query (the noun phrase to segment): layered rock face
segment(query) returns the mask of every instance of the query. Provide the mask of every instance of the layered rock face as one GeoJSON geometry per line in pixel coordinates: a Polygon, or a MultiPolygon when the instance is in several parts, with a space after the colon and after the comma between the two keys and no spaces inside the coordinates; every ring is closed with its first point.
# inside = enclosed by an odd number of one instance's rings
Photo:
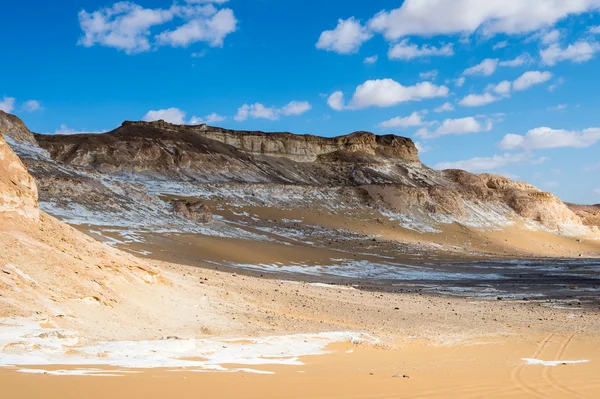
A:
{"type": "Polygon", "coordinates": [[[159,121],[157,122],[125,122],[122,127],[139,127],[143,129],[156,128],[176,132],[186,131],[193,132],[202,137],[226,144],[251,155],[262,155],[287,158],[296,162],[313,162],[323,155],[339,152],[354,153],[358,152],[375,156],[380,156],[403,159],[407,161],[419,162],[418,152],[414,144],[410,139],[393,135],[377,136],[369,132],[356,132],[348,135],[331,138],[327,138],[310,135],[297,135],[290,133],[268,133],[257,131],[237,131],[208,126],[204,124],[196,126],[179,126],[159,121]]]}
{"type": "Polygon", "coordinates": [[[38,202],[38,193],[36,183],[23,164],[8,145],[0,133],[0,214],[17,214],[33,220],[37,221],[39,217],[38,202]]]}
{"type": "Polygon", "coordinates": [[[160,122],[127,122],[110,133],[60,136],[34,135],[38,145],[20,146],[20,153],[30,170],[39,180],[44,204],[56,214],[68,217],[74,213],[105,219],[108,214],[118,215],[110,223],[131,223],[135,220],[160,220],[159,225],[175,225],[181,221],[202,223],[210,220],[210,213],[194,200],[175,202],[164,201],[160,196],[165,194],[225,201],[267,202],[274,206],[311,206],[335,209],[341,201],[349,209],[371,209],[393,213],[407,222],[406,226],[460,223],[475,226],[507,225],[518,219],[561,231],[584,228],[582,219],[557,198],[528,184],[489,174],[476,175],[460,170],[435,171],[419,162],[417,149],[410,139],[390,135],[381,137],[364,131],[333,138],[291,134],[236,131],[207,126],[181,126],[160,122]]]}

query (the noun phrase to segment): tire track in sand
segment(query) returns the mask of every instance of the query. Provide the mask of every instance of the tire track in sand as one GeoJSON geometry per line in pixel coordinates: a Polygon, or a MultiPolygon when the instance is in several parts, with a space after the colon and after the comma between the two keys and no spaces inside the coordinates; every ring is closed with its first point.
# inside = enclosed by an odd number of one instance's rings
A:
{"type": "MultiPolygon", "coordinates": [[[[580,399],[585,399],[585,396],[573,390],[557,380],[553,373],[556,367],[544,367],[542,372],[542,376],[546,382],[550,386],[563,394],[567,395],[566,397],[570,397],[580,399]]],[[[577,333],[577,332],[570,334],[561,345],[554,359],[555,361],[559,361],[565,354],[570,344],[577,333]]]]}
{"type": "MultiPolygon", "coordinates": [[[[547,397],[543,392],[536,388],[526,380],[523,376],[523,372],[527,364],[523,363],[517,366],[511,373],[511,379],[517,386],[520,390],[538,398],[542,399],[546,399],[547,397]]],[[[530,358],[538,358],[543,352],[546,348],[548,344],[555,334],[555,332],[551,332],[543,339],[534,353],[530,358]]]]}

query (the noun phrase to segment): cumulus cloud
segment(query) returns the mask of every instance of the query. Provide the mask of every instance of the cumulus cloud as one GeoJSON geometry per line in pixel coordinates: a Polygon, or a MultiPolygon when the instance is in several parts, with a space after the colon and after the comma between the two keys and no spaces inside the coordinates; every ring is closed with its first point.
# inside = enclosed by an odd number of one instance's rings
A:
{"type": "Polygon", "coordinates": [[[594,26],[589,29],[590,33],[595,34],[600,34],[600,26],[594,26]]]}
{"type": "Polygon", "coordinates": [[[36,100],[29,100],[24,103],[23,104],[23,109],[28,112],[34,112],[42,109],[40,102],[36,100]]]}
{"type": "Polygon", "coordinates": [[[542,35],[540,39],[543,44],[548,45],[559,41],[561,34],[559,30],[555,29],[552,30],[543,34],[542,35]]]}
{"type": "Polygon", "coordinates": [[[366,64],[375,64],[378,60],[378,55],[374,55],[376,56],[366,57],[363,62],[366,64]]]}
{"type": "Polygon", "coordinates": [[[468,95],[459,101],[459,105],[470,107],[477,107],[489,104],[501,99],[489,93],[485,93],[483,94],[472,94],[468,95]]]}
{"type": "Polygon", "coordinates": [[[551,79],[553,75],[549,72],[533,71],[528,71],[523,74],[513,82],[505,80],[497,84],[491,84],[486,87],[486,91],[482,94],[470,94],[459,101],[459,105],[470,107],[477,107],[485,105],[510,97],[512,91],[522,91],[545,82],[551,79]]]}
{"type": "Polygon", "coordinates": [[[485,59],[479,64],[469,68],[464,71],[464,75],[474,75],[491,76],[496,70],[500,59],[485,59]]]}
{"type": "Polygon", "coordinates": [[[493,128],[493,123],[489,121],[482,123],[474,117],[465,117],[467,118],[453,119],[445,119],[438,128],[433,131],[430,131],[424,128],[419,130],[416,134],[416,137],[423,139],[431,139],[446,135],[458,135],[478,133],[482,132],[489,131],[493,128]]]}
{"type": "Polygon", "coordinates": [[[214,47],[223,45],[223,41],[226,36],[236,30],[237,22],[232,9],[225,9],[217,10],[213,4],[221,4],[225,1],[188,1],[186,5],[173,4],[169,9],[153,8],[145,8],[132,2],[123,1],[115,3],[112,7],[104,7],[92,12],[81,10],[78,16],[83,34],[77,44],[87,47],[98,45],[115,48],[131,54],[149,51],[153,48],[162,45],[177,47],[184,47],[196,42],[205,42],[214,47]],[[184,22],[173,30],[168,31],[162,30],[155,34],[151,30],[174,20],[184,22]]]}
{"type": "Polygon", "coordinates": [[[155,37],[160,45],[168,45],[174,47],[187,47],[191,44],[198,42],[206,42],[213,47],[222,47],[225,37],[236,30],[237,25],[237,21],[231,9],[224,9],[219,11],[209,18],[196,18],[179,27],[174,30],[163,32],[155,37]]]}
{"type": "Polygon", "coordinates": [[[466,78],[465,77],[461,77],[455,80],[455,86],[460,88],[460,87],[464,86],[465,82],[466,82],[466,78]]]}
{"type": "Polygon", "coordinates": [[[472,172],[477,172],[488,171],[500,168],[510,164],[524,162],[531,156],[526,153],[521,153],[513,154],[507,153],[502,155],[495,155],[491,157],[475,157],[470,159],[452,162],[445,162],[439,163],[434,167],[439,170],[452,169],[460,169],[472,172]]]}
{"type": "Polygon", "coordinates": [[[424,99],[440,97],[446,97],[449,93],[449,89],[445,86],[438,86],[428,82],[422,82],[412,86],[404,86],[390,78],[386,79],[369,80],[365,82],[357,87],[349,104],[344,105],[344,96],[342,92],[336,92],[331,95],[328,100],[328,104],[335,110],[350,109],[360,109],[373,106],[378,107],[388,107],[396,105],[403,102],[418,101],[424,99]]]}
{"type": "Polygon", "coordinates": [[[305,101],[292,101],[280,109],[280,113],[287,116],[290,115],[300,115],[310,110],[312,107],[309,102],[305,101]]]}
{"type": "Polygon", "coordinates": [[[367,24],[373,31],[382,33],[388,40],[395,40],[409,36],[426,36],[460,34],[471,34],[479,30],[485,35],[490,36],[501,33],[510,34],[521,34],[536,31],[551,26],[568,16],[593,11],[600,9],[600,2],[596,0],[563,1],[549,0],[529,0],[525,2],[521,0],[406,0],[400,7],[389,11],[383,11],[374,16],[367,24]]]}
{"type": "Polygon", "coordinates": [[[310,110],[312,107],[307,101],[292,101],[281,108],[267,107],[260,103],[248,104],[243,104],[238,110],[234,120],[239,122],[247,120],[248,118],[257,119],[277,120],[282,115],[286,116],[293,115],[300,115],[310,110]]]}
{"type": "Polygon", "coordinates": [[[316,45],[317,48],[322,50],[334,52],[341,54],[352,54],[357,52],[365,41],[371,39],[372,35],[360,22],[353,17],[346,20],[340,19],[335,29],[322,32],[316,45]]]}
{"type": "Polygon", "coordinates": [[[592,59],[600,49],[600,43],[582,40],[581,40],[573,44],[569,44],[566,48],[562,48],[559,43],[554,43],[539,52],[543,63],[550,66],[556,65],[558,63],[564,61],[571,61],[575,63],[580,63],[588,61],[592,59]]]}
{"type": "Polygon", "coordinates": [[[336,91],[328,97],[327,104],[333,109],[337,111],[342,111],[345,107],[344,94],[340,91],[336,91]]]}
{"type": "Polygon", "coordinates": [[[211,113],[211,114],[201,117],[194,116],[190,119],[189,124],[192,125],[196,125],[205,124],[209,125],[221,122],[226,120],[227,118],[216,113],[211,113]]]}
{"type": "Polygon", "coordinates": [[[455,109],[454,105],[449,102],[447,102],[442,105],[441,106],[434,109],[434,112],[438,113],[454,111],[455,109]]]}
{"type": "Polygon", "coordinates": [[[431,46],[427,45],[423,45],[420,47],[414,44],[409,43],[408,39],[404,39],[390,48],[388,52],[388,58],[398,60],[410,60],[421,57],[442,56],[448,57],[454,55],[454,52],[452,44],[447,44],[440,47],[431,46]]]}
{"type": "Polygon", "coordinates": [[[580,131],[573,131],[558,129],[554,129],[547,127],[540,127],[535,129],[530,130],[524,135],[509,134],[505,136],[499,144],[500,148],[509,150],[514,149],[524,149],[528,150],[539,149],[562,148],[566,147],[573,148],[584,148],[589,147],[600,141],[600,128],[591,128],[580,131]]]}
{"type": "Polygon", "coordinates": [[[384,128],[402,128],[422,126],[430,123],[425,121],[421,118],[423,117],[423,112],[413,112],[412,114],[406,117],[396,117],[380,123],[379,122],[378,126],[384,128]]]}
{"type": "Polygon", "coordinates": [[[508,81],[505,80],[495,85],[490,86],[489,89],[490,90],[499,95],[504,96],[509,96],[511,92],[512,88],[512,82],[508,81]]]}
{"type": "Polygon", "coordinates": [[[185,124],[185,119],[186,113],[178,108],[172,107],[172,108],[156,110],[151,110],[146,113],[142,119],[149,122],[163,120],[169,123],[181,125],[185,124]]]}
{"type": "Polygon", "coordinates": [[[531,87],[539,84],[544,83],[551,79],[553,75],[549,72],[533,71],[528,71],[515,80],[512,85],[514,90],[519,91],[525,90],[531,87]]]}
{"type": "Polygon", "coordinates": [[[16,101],[15,98],[9,97],[3,97],[3,99],[0,103],[0,110],[4,111],[5,112],[10,113],[14,110],[16,101]]]}

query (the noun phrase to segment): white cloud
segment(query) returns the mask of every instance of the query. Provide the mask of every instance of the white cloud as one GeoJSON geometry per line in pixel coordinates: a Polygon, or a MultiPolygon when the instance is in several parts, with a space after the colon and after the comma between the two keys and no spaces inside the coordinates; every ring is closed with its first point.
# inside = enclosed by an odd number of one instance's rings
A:
{"type": "Polygon", "coordinates": [[[153,9],[145,8],[134,3],[124,1],[115,3],[112,7],[104,7],[90,13],[84,10],[79,11],[79,21],[83,34],[78,43],[86,47],[97,45],[115,48],[130,54],[148,51],[159,45],[165,45],[183,47],[195,42],[202,41],[212,46],[222,46],[224,37],[236,30],[237,21],[231,9],[217,10],[212,3],[221,4],[225,1],[204,2],[198,1],[183,6],[175,4],[167,9],[153,9]],[[154,35],[151,30],[175,19],[177,18],[185,23],[170,31],[163,31],[154,35]]]}
{"type": "Polygon", "coordinates": [[[196,125],[205,124],[210,125],[212,124],[221,122],[226,120],[227,118],[223,116],[219,115],[215,113],[211,113],[211,114],[201,117],[193,116],[188,123],[191,125],[196,125]]]}
{"type": "Polygon", "coordinates": [[[237,21],[231,9],[222,9],[209,18],[196,18],[181,26],[174,30],[163,32],[156,37],[158,43],[162,45],[169,45],[173,47],[186,47],[194,43],[201,42],[205,42],[214,47],[222,47],[226,36],[237,30],[237,21]]]}
{"type": "Polygon", "coordinates": [[[292,101],[281,108],[267,107],[260,103],[248,104],[242,105],[238,110],[234,120],[239,122],[247,120],[248,118],[257,119],[277,120],[282,115],[286,116],[295,115],[300,115],[310,110],[312,107],[307,101],[292,101]]]}
{"type": "Polygon", "coordinates": [[[180,109],[172,107],[172,108],[156,110],[151,110],[146,113],[142,119],[149,122],[160,120],[163,120],[169,123],[180,125],[185,124],[185,119],[186,113],[180,109]]]}
{"type": "Polygon", "coordinates": [[[378,60],[378,55],[374,55],[376,56],[366,57],[363,62],[366,64],[375,64],[378,60]]]}
{"type": "Polygon", "coordinates": [[[512,86],[515,91],[520,91],[525,90],[533,86],[546,82],[552,78],[553,74],[549,72],[531,71],[526,72],[513,82],[512,86]]]}
{"type": "Polygon", "coordinates": [[[335,29],[322,32],[316,45],[318,49],[335,52],[339,54],[351,54],[356,53],[364,42],[370,39],[372,35],[366,27],[362,26],[360,22],[353,17],[346,20],[340,19],[339,18],[337,27],[335,29]]]}
{"type": "Polygon", "coordinates": [[[279,110],[280,113],[287,116],[290,115],[300,115],[310,110],[312,107],[309,102],[305,101],[292,101],[286,105],[279,110]]]}
{"type": "Polygon", "coordinates": [[[431,139],[446,135],[457,135],[477,133],[489,131],[493,128],[492,122],[488,121],[484,124],[480,123],[475,117],[465,117],[467,118],[453,119],[445,119],[437,129],[433,131],[429,131],[425,128],[421,129],[416,133],[416,137],[423,139],[431,139]]]}
{"type": "Polygon", "coordinates": [[[460,105],[470,107],[477,107],[489,104],[500,100],[500,98],[496,97],[489,93],[485,93],[480,95],[478,94],[472,94],[468,95],[458,102],[460,105]]]}
{"type": "Polygon", "coordinates": [[[396,117],[378,124],[379,127],[388,128],[403,128],[421,126],[429,123],[422,120],[423,113],[419,112],[413,112],[412,114],[406,117],[396,117]]]}
{"type": "Polygon", "coordinates": [[[458,102],[461,106],[477,107],[485,105],[510,97],[512,91],[522,91],[539,84],[546,82],[552,78],[552,73],[548,72],[532,71],[527,71],[513,82],[505,80],[497,84],[491,84],[486,87],[485,93],[481,94],[472,94],[468,95],[458,102]]]}
{"type": "Polygon", "coordinates": [[[496,50],[506,48],[508,45],[508,41],[502,41],[500,42],[499,42],[493,46],[493,50],[496,51],[496,50]]]}
{"type": "Polygon", "coordinates": [[[544,64],[552,66],[562,61],[571,61],[577,63],[585,62],[591,60],[600,49],[600,44],[581,40],[573,44],[568,45],[566,48],[562,48],[558,43],[553,43],[547,48],[540,51],[540,55],[544,64]]]}
{"type": "Polygon", "coordinates": [[[373,106],[380,107],[388,107],[396,105],[403,102],[418,101],[424,99],[440,97],[446,97],[449,93],[449,89],[445,86],[438,86],[428,82],[422,82],[412,86],[404,86],[392,79],[385,79],[369,80],[365,82],[357,87],[349,104],[345,105],[343,99],[343,92],[338,92],[334,93],[328,98],[328,103],[332,108],[337,110],[346,109],[359,109],[373,106]]]}
{"type": "Polygon", "coordinates": [[[344,94],[340,91],[336,91],[328,97],[327,104],[333,109],[337,111],[342,111],[345,107],[344,94]]]}
{"type": "Polygon", "coordinates": [[[441,106],[434,109],[434,112],[438,113],[454,111],[455,109],[454,105],[449,102],[447,102],[442,105],[441,106]]]}
{"type": "Polygon", "coordinates": [[[600,26],[594,26],[589,29],[590,33],[595,34],[600,34],[600,26]]]}
{"type": "Polygon", "coordinates": [[[598,189],[594,189],[593,192],[596,194],[600,195],[600,188],[596,188],[598,189]]]}
{"type": "Polygon", "coordinates": [[[435,79],[438,75],[438,70],[430,70],[432,71],[422,72],[419,75],[420,79],[427,80],[431,80],[435,79]]]}
{"type": "Polygon", "coordinates": [[[466,82],[466,78],[465,77],[461,77],[455,80],[455,86],[460,88],[460,87],[464,86],[465,82],[466,82]]]}
{"type": "Polygon", "coordinates": [[[509,153],[501,155],[495,155],[491,157],[477,157],[466,160],[451,162],[443,162],[436,165],[435,168],[440,170],[451,169],[460,169],[472,172],[479,172],[497,169],[505,166],[509,164],[524,162],[530,155],[526,153],[508,154],[509,153]]]}
{"type": "Polygon", "coordinates": [[[41,104],[36,100],[29,100],[22,104],[25,111],[30,112],[34,112],[42,109],[41,104]]]}
{"type": "Polygon", "coordinates": [[[484,60],[479,64],[469,68],[464,71],[464,75],[475,75],[490,76],[496,71],[499,61],[498,59],[488,59],[490,58],[484,60]]]}
{"type": "Polygon", "coordinates": [[[452,44],[447,44],[440,47],[429,46],[425,44],[420,47],[414,44],[409,43],[408,39],[406,39],[392,46],[388,52],[388,58],[393,59],[410,60],[421,57],[442,56],[448,57],[454,55],[454,52],[452,44]]]}
{"type": "Polygon", "coordinates": [[[501,82],[496,85],[491,85],[490,90],[501,96],[510,96],[511,91],[512,87],[512,82],[506,80],[501,82]]]}
{"type": "Polygon", "coordinates": [[[572,131],[557,129],[552,129],[548,127],[540,127],[529,131],[524,135],[509,134],[505,136],[499,144],[499,147],[503,149],[524,149],[528,150],[539,149],[561,148],[565,147],[574,148],[585,148],[593,145],[600,140],[600,128],[591,128],[580,131],[572,131]]]}
{"type": "Polygon", "coordinates": [[[561,36],[560,30],[554,29],[546,33],[541,36],[541,42],[546,45],[550,45],[551,44],[559,41],[561,36]]]}
{"type": "Polygon", "coordinates": [[[519,56],[514,59],[500,62],[499,65],[505,67],[516,67],[521,66],[531,61],[531,57],[527,54],[524,54],[519,56]]]}
{"type": "Polygon", "coordinates": [[[245,121],[250,117],[254,119],[260,119],[277,120],[279,116],[275,108],[266,107],[260,103],[256,103],[251,105],[245,104],[239,108],[237,113],[234,119],[237,121],[245,121]]]}
{"type": "Polygon", "coordinates": [[[5,112],[10,113],[14,110],[16,101],[15,98],[9,97],[3,97],[3,99],[0,103],[0,110],[1,110],[5,112]]]}
{"type": "Polygon", "coordinates": [[[382,33],[388,40],[395,40],[409,36],[426,36],[460,34],[467,35],[480,30],[486,37],[501,33],[512,34],[519,34],[536,31],[553,25],[567,16],[579,14],[600,9],[600,2],[595,0],[562,1],[556,0],[487,0],[406,0],[399,8],[378,13],[369,21],[368,25],[373,31],[382,33]]]}

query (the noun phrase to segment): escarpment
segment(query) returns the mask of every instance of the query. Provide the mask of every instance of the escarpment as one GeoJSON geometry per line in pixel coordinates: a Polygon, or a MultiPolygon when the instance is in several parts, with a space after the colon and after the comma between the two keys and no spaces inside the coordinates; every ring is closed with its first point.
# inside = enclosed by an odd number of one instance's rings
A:
{"type": "Polygon", "coordinates": [[[416,145],[408,138],[391,135],[378,136],[366,131],[332,138],[288,133],[269,133],[254,131],[237,131],[204,125],[187,126],[158,122],[124,122],[119,128],[104,134],[52,135],[35,134],[33,142],[25,139],[19,148],[29,169],[40,181],[43,203],[57,213],[71,215],[75,206],[83,207],[93,216],[115,213],[114,223],[141,219],[139,213],[167,218],[169,223],[205,223],[211,220],[208,210],[195,207],[196,201],[213,198],[237,201],[272,192],[261,200],[284,206],[303,204],[320,200],[320,207],[339,207],[340,200],[348,207],[395,213],[420,224],[459,223],[476,226],[507,225],[517,219],[555,230],[582,229],[593,222],[580,211],[575,212],[555,196],[526,183],[491,174],[474,174],[459,170],[437,171],[420,163],[416,145]],[[196,199],[186,198],[184,202],[168,203],[159,198],[161,194],[182,195],[182,191],[191,192],[196,199]],[[339,187],[349,193],[347,197],[336,197],[339,187]]]}

